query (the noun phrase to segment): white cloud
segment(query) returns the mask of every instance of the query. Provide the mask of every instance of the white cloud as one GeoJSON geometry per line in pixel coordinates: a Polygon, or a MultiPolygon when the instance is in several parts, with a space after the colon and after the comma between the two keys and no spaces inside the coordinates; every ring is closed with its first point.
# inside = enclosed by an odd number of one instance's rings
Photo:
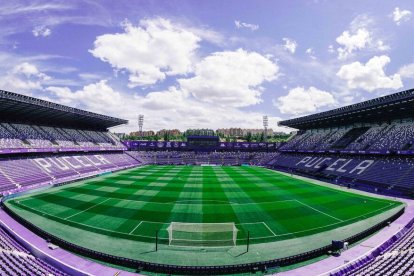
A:
{"type": "Polygon", "coordinates": [[[0,36],[0,44],[7,44],[14,45],[15,35],[18,34],[30,32],[34,35],[50,35],[55,26],[64,24],[68,24],[102,26],[114,26],[111,22],[112,18],[109,13],[98,7],[101,5],[95,1],[55,1],[33,0],[29,1],[23,0],[15,0],[11,1],[0,1],[0,25],[1,29],[0,36]],[[45,25],[43,32],[39,32],[36,28],[40,28],[45,25]],[[41,3],[43,2],[51,2],[49,3],[41,3]]]}
{"type": "Polygon", "coordinates": [[[113,68],[128,71],[129,75],[129,86],[132,87],[150,85],[163,80],[168,76],[181,75],[191,72],[193,70],[192,66],[195,59],[195,52],[199,45],[201,38],[181,26],[175,25],[169,20],[161,18],[140,21],[139,26],[134,26],[128,22],[123,23],[124,33],[108,34],[102,35],[97,37],[94,43],[94,47],[90,52],[96,57],[110,64],[113,68]]]}
{"type": "Polygon", "coordinates": [[[340,45],[342,46],[337,49],[338,53],[338,58],[341,59],[346,59],[353,51],[362,49],[366,47],[370,43],[372,39],[370,35],[369,31],[364,28],[356,30],[356,33],[350,33],[350,31],[344,31],[340,36],[336,38],[336,42],[340,45]]]}
{"type": "Polygon", "coordinates": [[[60,11],[71,8],[69,6],[65,4],[55,3],[45,3],[47,4],[39,3],[34,3],[28,4],[23,2],[13,1],[4,1],[6,2],[2,3],[2,7],[0,10],[0,14],[1,16],[5,16],[19,14],[23,14],[36,13],[55,10],[60,11]]]}
{"type": "Polygon", "coordinates": [[[207,27],[200,28],[192,26],[185,26],[185,29],[200,38],[201,40],[209,42],[213,44],[221,46],[226,45],[227,41],[229,38],[218,32],[214,30],[207,27]]]}
{"type": "Polygon", "coordinates": [[[402,78],[414,78],[414,63],[413,63],[402,66],[399,70],[398,73],[402,78]]]}
{"type": "Polygon", "coordinates": [[[377,50],[382,51],[386,51],[390,49],[390,46],[385,44],[384,43],[382,40],[377,40],[376,43],[376,45],[373,45],[377,50]]]}
{"type": "Polygon", "coordinates": [[[314,112],[323,107],[327,107],[334,106],[336,102],[333,96],[330,92],[324,91],[311,86],[307,90],[303,87],[297,87],[289,90],[288,95],[280,97],[276,100],[273,101],[273,105],[279,109],[281,113],[286,114],[291,114],[295,115],[306,114],[314,112]]]}
{"type": "Polygon", "coordinates": [[[27,94],[32,90],[42,89],[44,83],[52,79],[51,77],[39,71],[39,69],[33,64],[27,62],[23,62],[15,66],[2,77],[0,77],[0,86],[2,89],[9,90],[15,92],[19,92],[27,94]]]}
{"type": "Polygon", "coordinates": [[[89,81],[94,81],[98,80],[102,78],[102,75],[101,74],[91,73],[79,73],[79,75],[78,75],[82,80],[89,81]]]}
{"type": "Polygon", "coordinates": [[[259,25],[255,24],[247,23],[236,20],[235,22],[234,20],[234,23],[237,28],[237,29],[246,28],[252,30],[250,31],[255,31],[259,29],[259,25]]]}
{"type": "Polygon", "coordinates": [[[396,7],[393,12],[392,15],[393,21],[398,25],[399,25],[403,22],[404,22],[408,21],[411,17],[411,11],[407,10],[400,10],[400,8],[398,7],[396,7]]]}
{"type": "Polygon", "coordinates": [[[390,49],[390,47],[384,43],[384,41],[378,38],[378,31],[375,27],[375,22],[373,18],[363,14],[356,17],[350,24],[349,29],[344,31],[341,35],[336,38],[336,42],[341,46],[336,49],[338,53],[338,59],[344,60],[352,56],[354,52],[359,51],[363,49],[373,51],[385,51],[390,49]]]}
{"type": "Polygon", "coordinates": [[[39,27],[35,27],[32,31],[32,32],[35,37],[39,37],[39,36],[43,37],[47,37],[47,36],[51,35],[51,30],[45,26],[37,26],[39,27]]]}
{"type": "Polygon", "coordinates": [[[390,62],[390,58],[385,55],[380,56],[375,56],[369,60],[365,65],[359,62],[354,62],[350,64],[344,65],[339,70],[336,75],[347,82],[348,88],[353,89],[360,88],[365,90],[371,92],[377,89],[386,88],[397,89],[403,86],[400,75],[398,73],[393,75],[387,76],[385,73],[385,66],[390,62]]]}
{"type": "MultiPolygon", "coordinates": [[[[251,127],[261,127],[263,114],[258,112],[246,112],[233,107],[225,107],[213,104],[197,101],[188,94],[174,87],[161,91],[150,92],[145,96],[133,95],[115,90],[110,86],[106,80],[101,81],[84,86],[81,90],[73,91],[66,87],[48,87],[46,90],[50,92],[53,99],[61,103],[130,120],[130,124],[124,127],[120,127],[117,131],[131,131],[136,130],[136,119],[138,112],[145,115],[145,122],[144,129],[178,128],[182,130],[190,128],[251,127]]],[[[272,128],[287,131],[287,128],[278,128],[275,123],[281,119],[274,117],[268,117],[272,128]]]]}
{"type": "Polygon", "coordinates": [[[22,74],[28,77],[31,76],[35,76],[42,79],[48,79],[49,77],[43,73],[39,71],[37,67],[34,65],[27,62],[25,62],[15,66],[12,70],[13,73],[16,74],[22,74]]]}
{"type": "Polygon", "coordinates": [[[281,39],[286,43],[282,46],[284,46],[284,48],[293,54],[294,54],[298,45],[296,41],[292,39],[288,38],[284,37],[286,38],[281,39]]]}
{"type": "Polygon", "coordinates": [[[316,59],[315,54],[315,50],[314,52],[313,48],[307,48],[309,49],[305,49],[307,50],[305,51],[311,59],[316,59]]]}
{"type": "Polygon", "coordinates": [[[89,109],[102,113],[106,114],[105,106],[111,106],[115,104],[119,104],[122,106],[124,100],[119,92],[114,91],[111,87],[107,85],[107,80],[101,80],[101,81],[82,87],[84,88],[73,93],[68,87],[56,87],[52,86],[47,88],[46,90],[55,94],[59,99],[61,103],[69,105],[75,105],[79,102],[89,109]]]}
{"type": "Polygon", "coordinates": [[[369,29],[374,28],[374,27],[376,23],[375,19],[367,14],[359,14],[361,15],[357,15],[351,22],[349,26],[350,30],[354,32],[359,29],[364,28],[369,29]]]}
{"type": "Polygon", "coordinates": [[[279,69],[277,65],[267,58],[255,52],[248,52],[239,48],[237,51],[227,51],[214,53],[204,59],[196,65],[194,78],[180,79],[178,81],[183,91],[189,93],[199,100],[219,105],[223,105],[239,107],[253,105],[261,102],[262,83],[271,81],[276,79],[279,69]]]}

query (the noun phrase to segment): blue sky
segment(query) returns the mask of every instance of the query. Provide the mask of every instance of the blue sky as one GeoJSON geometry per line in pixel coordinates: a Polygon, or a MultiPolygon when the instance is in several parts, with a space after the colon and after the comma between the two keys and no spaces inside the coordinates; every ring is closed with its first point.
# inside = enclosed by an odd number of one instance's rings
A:
{"type": "Polygon", "coordinates": [[[115,130],[128,132],[137,129],[137,114],[145,114],[145,129],[178,128],[182,130],[189,128],[211,128],[228,127],[261,128],[262,115],[268,115],[271,127],[278,130],[277,121],[335,108],[414,87],[414,1],[156,1],[18,1],[0,1],[0,88],[130,120],[130,124],[115,130]]]}

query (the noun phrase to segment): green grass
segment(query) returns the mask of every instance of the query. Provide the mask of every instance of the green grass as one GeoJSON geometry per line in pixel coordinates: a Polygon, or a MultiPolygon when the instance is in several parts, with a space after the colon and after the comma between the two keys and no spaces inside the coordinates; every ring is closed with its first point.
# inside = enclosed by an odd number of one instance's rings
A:
{"type": "Polygon", "coordinates": [[[257,167],[149,166],[145,166],[92,179],[9,200],[5,203],[19,215],[34,223],[76,243],[82,244],[82,238],[70,234],[76,229],[111,237],[99,246],[105,249],[105,242],[119,239],[151,243],[158,229],[161,243],[168,243],[167,227],[172,222],[213,223],[234,222],[239,230],[237,238],[239,245],[244,244],[249,230],[252,244],[274,242],[297,238],[328,231],[376,216],[401,205],[401,203],[330,188],[287,176],[280,173],[257,167]],[[56,225],[66,225],[57,230],[56,225]]]}

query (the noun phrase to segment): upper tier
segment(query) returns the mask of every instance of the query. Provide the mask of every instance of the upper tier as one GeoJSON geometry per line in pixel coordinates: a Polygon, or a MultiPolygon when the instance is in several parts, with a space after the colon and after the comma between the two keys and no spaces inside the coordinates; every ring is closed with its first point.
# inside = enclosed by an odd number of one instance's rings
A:
{"type": "Polygon", "coordinates": [[[45,126],[20,124],[6,123],[0,123],[0,154],[44,152],[82,151],[96,151],[119,150],[124,150],[125,148],[116,136],[107,131],[84,130],[78,129],[53,127],[45,126]]]}
{"type": "Polygon", "coordinates": [[[413,116],[412,110],[414,109],[414,89],[408,90],[381,97],[355,104],[319,113],[279,122],[279,125],[286,126],[302,130],[321,128],[337,127],[347,125],[354,123],[367,123],[371,122],[380,123],[389,122],[395,119],[408,118],[412,118],[413,116]]]}
{"type": "Polygon", "coordinates": [[[128,123],[128,121],[79,109],[50,102],[43,100],[14,93],[6,91],[0,90],[0,122],[14,123],[33,124],[46,126],[72,128],[94,130],[98,130],[103,131],[110,127],[128,123]]]}

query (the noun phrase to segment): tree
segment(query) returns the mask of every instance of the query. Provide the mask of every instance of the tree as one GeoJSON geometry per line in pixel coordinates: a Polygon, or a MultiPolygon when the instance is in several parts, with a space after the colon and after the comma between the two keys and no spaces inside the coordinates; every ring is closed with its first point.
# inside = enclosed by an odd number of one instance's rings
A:
{"type": "Polygon", "coordinates": [[[261,132],[260,136],[259,134],[258,137],[258,142],[264,142],[265,140],[265,136],[264,132],[261,132]]]}
{"type": "Polygon", "coordinates": [[[248,142],[252,142],[253,138],[252,133],[250,132],[248,132],[245,137],[245,140],[248,142]]]}

